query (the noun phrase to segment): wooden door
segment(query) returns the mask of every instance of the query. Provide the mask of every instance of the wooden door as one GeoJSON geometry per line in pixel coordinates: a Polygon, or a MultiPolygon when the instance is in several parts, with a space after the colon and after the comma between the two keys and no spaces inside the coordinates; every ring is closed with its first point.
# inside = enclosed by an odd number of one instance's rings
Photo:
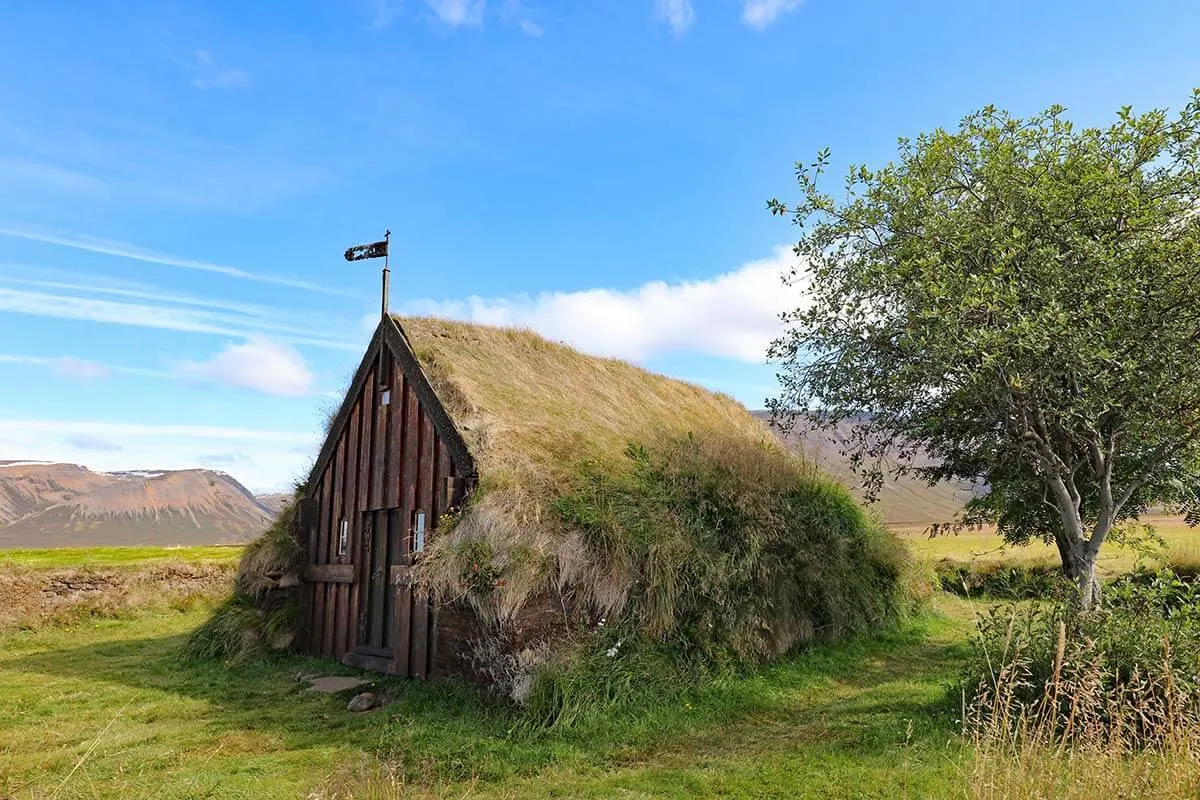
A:
{"type": "Polygon", "coordinates": [[[350,663],[408,677],[426,677],[432,658],[435,629],[432,621],[433,609],[427,597],[415,591],[411,577],[413,529],[399,508],[370,510],[363,514],[359,616],[355,649],[345,659],[350,663]]]}
{"type": "Polygon", "coordinates": [[[388,660],[391,655],[391,604],[387,596],[390,576],[389,554],[393,512],[387,509],[362,512],[361,561],[362,568],[360,585],[359,614],[355,653],[388,660]]]}

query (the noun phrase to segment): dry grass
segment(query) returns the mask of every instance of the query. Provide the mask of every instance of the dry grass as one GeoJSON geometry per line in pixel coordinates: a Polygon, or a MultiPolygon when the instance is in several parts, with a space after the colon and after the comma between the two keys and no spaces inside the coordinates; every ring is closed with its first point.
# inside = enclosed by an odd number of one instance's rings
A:
{"type": "Polygon", "coordinates": [[[973,701],[964,710],[964,734],[973,751],[964,771],[972,800],[1023,800],[1043,798],[1196,798],[1200,792],[1200,709],[1172,662],[1169,640],[1163,640],[1162,664],[1146,672],[1118,675],[1106,664],[1095,642],[1085,638],[1068,642],[1065,623],[1059,626],[1051,676],[1030,701],[1030,688],[1042,685],[1034,676],[1034,659],[1023,653],[1011,625],[1003,649],[1014,648],[1013,652],[993,652],[994,670],[982,681],[973,701]]]}
{"type": "Polygon", "coordinates": [[[1200,766],[1197,762],[1196,742],[1188,741],[1175,748],[1126,754],[1084,749],[1071,749],[1064,752],[1034,743],[1013,744],[1009,747],[990,747],[977,755],[968,772],[970,797],[974,800],[1130,800],[1137,798],[1154,798],[1158,800],[1192,800],[1200,795],[1200,766]]]}
{"type": "Polygon", "coordinates": [[[237,571],[237,592],[250,600],[261,601],[264,594],[278,587],[280,579],[286,575],[295,575],[302,567],[304,555],[298,529],[298,495],[294,501],[288,504],[265,532],[246,546],[237,571]]]}
{"type": "Polygon", "coordinates": [[[344,765],[336,771],[317,788],[306,795],[306,800],[417,800],[434,800],[451,797],[471,797],[475,792],[475,780],[468,781],[466,786],[449,787],[437,779],[435,766],[432,761],[424,762],[417,771],[419,777],[415,780],[408,777],[412,770],[406,769],[404,765],[372,758],[362,758],[357,763],[344,765]]]}
{"type": "Polygon", "coordinates": [[[292,502],[286,506],[266,532],[247,545],[237,570],[233,593],[218,606],[207,623],[194,631],[184,654],[191,659],[220,659],[237,666],[268,651],[285,649],[292,645],[298,616],[297,589],[304,556],[298,524],[298,502],[292,502]]]}
{"type": "Polygon", "coordinates": [[[397,319],[416,356],[476,460],[481,482],[469,505],[448,536],[446,525],[420,567],[420,578],[442,596],[471,599],[490,624],[508,624],[532,598],[553,588],[559,593],[577,583],[601,616],[620,609],[628,593],[631,565],[620,557],[620,545],[608,548],[613,558],[597,558],[554,508],[556,501],[576,484],[581,467],[605,474],[617,474],[628,468],[627,450],[632,443],[650,446],[689,436],[735,440],[804,466],[783,452],[768,429],[733,399],[614,359],[596,358],[549,341],[528,330],[473,325],[432,318],[397,319]],[[466,586],[463,579],[468,564],[478,574],[483,563],[483,575],[488,586],[466,586]]]}
{"type": "Polygon", "coordinates": [[[563,478],[581,458],[620,459],[629,442],[654,442],[663,437],[713,432],[765,442],[774,442],[772,434],[732,398],[616,360],[589,356],[525,330],[465,324],[432,318],[401,318],[397,320],[437,392],[477,460],[480,473],[493,482],[515,477],[523,486],[563,478]]]}
{"type": "Polygon", "coordinates": [[[148,609],[181,608],[192,604],[216,601],[229,593],[236,566],[229,562],[193,563],[178,561],[100,568],[38,569],[9,565],[0,570],[0,631],[22,628],[29,629],[74,623],[85,618],[115,618],[141,613],[148,609]]]}

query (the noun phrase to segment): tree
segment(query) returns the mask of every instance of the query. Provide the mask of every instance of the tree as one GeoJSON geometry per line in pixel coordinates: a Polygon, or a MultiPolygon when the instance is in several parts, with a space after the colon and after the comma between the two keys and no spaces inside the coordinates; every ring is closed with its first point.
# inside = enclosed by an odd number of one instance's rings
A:
{"type": "Polygon", "coordinates": [[[799,415],[824,428],[854,422],[846,448],[869,488],[878,489],[887,471],[916,473],[929,481],[966,479],[983,488],[958,523],[995,522],[1004,538],[1016,544],[1038,538],[1056,543],[1065,573],[1077,580],[1084,609],[1099,601],[1096,557],[1116,526],[1160,502],[1188,508],[1195,519],[1200,498],[1200,95],[1197,90],[1181,113],[1120,111],[1111,127],[1076,129],[1058,106],[1024,120],[989,107],[965,118],[954,133],[939,129],[899,143],[897,159],[878,170],[852,165],[840,200],[818,187],[831,159],[828,149],[795,169],[802,199],[794,207],[772,199],[767,207],[800,225],[799,263],[783,280],[805,290],[805,306],[783,315],[785,334],[771,345],[770,356],[780,365],[781,395],[771,403],[777,419],[793,422],[799,415]]]}

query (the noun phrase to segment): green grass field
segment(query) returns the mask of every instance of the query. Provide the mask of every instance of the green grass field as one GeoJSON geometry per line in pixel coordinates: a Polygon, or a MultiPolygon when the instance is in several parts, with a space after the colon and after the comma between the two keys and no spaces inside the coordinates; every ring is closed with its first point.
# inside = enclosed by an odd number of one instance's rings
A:
{"type": "MultiPolygon", "coordinates": [[[[350,672],[337,664],[284,655],[236,669],[179,659],[187,635],[205,620],[217,596],[207,584],[191,601],[128,607],[111,619],[79,615],[32,626],[0,628],[0,798],[236,798],[597,797],[893,798],[972,797],[972,755],[959,738],[958,707],[949,691],[963,663],[978,604],[937,592],[927,612],[894,633],[812,648],[748,677],[723,679],[679,701],[569,731],[526,731],[514,709],[461,686],[369,677],[391,701],[382,709],[356,716],[344,710],[348,695],[330,697],[305,691],[296,674],[350,672]]],[[[91,550],[7,551],[0,557],[0,582],[77,566],[153,572],[165,563],[199,562],[231,569],[239,548],[107,548],[91,550]]],[[[899,532],[921,557],[967,563],[996,560],[1012,564],[1054,564],[1054,552],[1046,546],[1000,550],[998,538],[988,532],[930,539],[917,531],[899,532]]],[[[1171,560],[1200,563],[1200,537],[1175,519],[1157,524],[1171,560]]],[[[1109,574],[1133,566],[1138,554],[1115,546],[1103,561],[1109,574]]]]}
{"type": "MultiPolygon", "coordinates": [[[[1002,563],[1006,565],[1040,566],[1045,565],[1055,566],[1060,563],[1056,547],[1039,542],[1024,546],[1005,546],[999,536],[991,529],[930,537],[921,527],[895,527],[892,531],[900,536],[918,556],[933,562],[944,560],[967,564],[1002,563]]],[[[1152,567],[1157,565],[1200,566],[1200,529],[1189,527],[1179,517],[1148,517],[1145,521],[1153,527],[1163,543],[1163,548],[1154,548],[1154,555],[1148,556],[1137,548],[1112,541],[1106,543],[1100,555],[1098,567],[1104,576],[1109,577],[1130,571],[1140,562],[1152,567]]]]}
{"type": "Polygon", "coordinates": [[[959,783],[950,742],[956,731],[943,691],[961,657],[967,624],[961,600],[942,598],[953,616],[927,615],[898,633],[812,650],[754,676],[713,685],[677,707],[648,709],[638,716],[568,733],[514,733],[515,712],[461,687],[383,680],[379,688],[396,698],[386,708],[360,716],[345,712],[346,698],[306,693],[293,677],[301,671],[344,672],[336,665],[287,656],[232,671],[218,664],[184,664],[177,657],[187,634],[206,618],[203,609],[0,634],[0,797],[243,798],[379,796],[522,797],[696,796],[789,797],[926,797],[950,794],[959,783]]]}
{"type": "Polygon", "coordinates": [[[241,557],[243,546],[195,546],[161,547],[130,546],[126,547],[102,547],[88,548],[80,547],[33,549],[0,549],[0,567],[13,566],[40,568],[94,568],[173,561],[184,561],[192,563],[236,563],[241,557]]]}

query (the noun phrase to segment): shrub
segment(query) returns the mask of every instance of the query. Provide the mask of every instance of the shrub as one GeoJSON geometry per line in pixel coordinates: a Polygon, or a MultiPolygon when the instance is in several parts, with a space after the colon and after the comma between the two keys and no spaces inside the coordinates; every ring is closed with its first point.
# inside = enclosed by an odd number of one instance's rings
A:
{"type": "Polygon", "coordinates": [[[983,618],[966,689],[963,724],[971,749],[963,774],[973,800],[1118,797],[1195,798],[1200,787],[1200,697],[1195,674],[1200,656],[1196,586],[1167,573],[1146,573],[1120,580],[1106,591],[1106,608],[1080,617],[1065,603],[1000,611],[983,618]]]}
{"type": "Polygon", "coordinates": [[[624,607],[599,609],[626,617],[637,632],[659,640],[674,639],[712,658],[730,656],[739,661],[757,661],[782,654],[796,644],[815,638],[833,639],[852,632],[889,625],[903,614],[907,554],[895,540],[872,523],[842,488],[788,455],[734,441],[703,441],[690,436],[655,447],[629,446],[625,470],[612,470],[596,464],[583,464],[573,487],[554,506],[569,526],[580,531],[591,559],[604,566],[601,575],[622,574],[624,607]]]}
{"type": "Polygon", "coordinates": [[[566,729],[606,722],[623,715],[633,715],[680,699],[712,671],[707,664],[684,656],[625,627],[601,631],[561,657],[538,671],[518,724],[521,729],[557,728],[566,729]]]}
{"type": "Polygon", "coordinates": [[[184,657],[190,660],[221,660],[236,664],[245,662],[263,651],[262,622],[260,613],[247,596],[235,593],[214,610],[213,615],[190,636],[184,650],[184,657]]]}
{"type": "Polygon", "coordinates": [[[1106,592],[1104,607],[1082,615],[1071,601],[994,609],[980,619],[973,655],[964,679],[968,726],[973,735],[1039,737],[1058,743],[1082,742],[1125,747],[1168,744],[1181,730],[1200,731],[1200,584],[1183,581],[1168,571],[1136,574],[1113,582],[1106,592]]]}
{"type": "Polygon", "coordinates": [[[1073,584],[1065,578],[1060,567],[1049,565],[1028,565],[1008,566],[994,562],[987,562],[977,565],[944,560],[937,563],[934,568],[941,588],[948,592],[966,597],[987,598],[999,600],[1065,599],[1073,589],[1073,584]]]}

